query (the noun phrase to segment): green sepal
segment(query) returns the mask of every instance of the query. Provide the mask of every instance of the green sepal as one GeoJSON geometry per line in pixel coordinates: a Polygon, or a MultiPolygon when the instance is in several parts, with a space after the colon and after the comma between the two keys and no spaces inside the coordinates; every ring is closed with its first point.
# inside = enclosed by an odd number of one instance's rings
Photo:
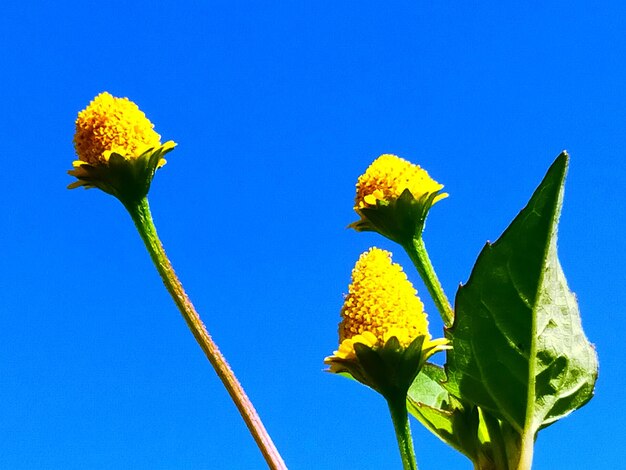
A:
{"type": "Polygon", "coordinates": [[[410,243],[415,238],[420,238],[423,231],[428,212],[442,191],[427,193],[416,199],[412,194],[409,189],[405,189],[398,198],[390,201],[377,200],[375,206],[356,209],[361,219],[347,226],[358,231],[374,231],[404,246],[410,243]]]}
{"type": "Polygon", "coordinates": [[[137,157],[127,158],[117,153],[111,153],[107,164],[95,165],[83,163],[67,173],[79,179],[67,187],[73,189],[81,186],[87,189],[92,188],[97,188],[116,197],[126,205],[134,204],[144,198],[148,193],[156,170],[165,163],[163,156],[174,148],[172,141],[158,147],[149,149],[137,157]]]}
{"type": "Polygon", "coordinates": [[[335,366],[338,373],[351,375],[354,379],[375,390],[388,399],[406,395],[407,391],[419,373],[426,360],[441,347],[434,346],[423,349],[426,336],[419,336],[406,348],[402,347],[396,337],[392,337],[381,347],[372,348],[360,343],[355,343],[354,348],[356,355],[356,359],[345,359],[333,358],[332,362],[335,366]]]}

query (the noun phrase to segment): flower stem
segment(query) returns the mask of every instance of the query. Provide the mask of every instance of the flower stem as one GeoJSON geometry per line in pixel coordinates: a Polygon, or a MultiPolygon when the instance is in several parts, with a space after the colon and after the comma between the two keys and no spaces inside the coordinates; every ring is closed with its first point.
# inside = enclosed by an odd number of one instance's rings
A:
{"type": "Polygon", "coordinates": [[[416,461],[406,405],[406,395],[396,397],[387,397],[387,401],[393,423],[402,460],[404,470],[418,470],[416,461]]]}
{"type": "Polygon", "coordinates": [[[404,248],[414,264],[426,286],[441,316],[446,327],[452,326],[454,319],[454,313],[430,260],[422,237],[414,238],[410,244],[404,246],[404,248]]]}
{"type": "Polygon", "coordinates": [[[159,274],[192,333],[227,390],[239,411],[271,470],[282,470],[287,468],[265,428],[260,418],[233,372],[206,329],[176,274],[157,235],[156,228],[153,222],[147,198],[145,197],[139,201],[132,203],[123,202],[129,212],[159,274]]]}

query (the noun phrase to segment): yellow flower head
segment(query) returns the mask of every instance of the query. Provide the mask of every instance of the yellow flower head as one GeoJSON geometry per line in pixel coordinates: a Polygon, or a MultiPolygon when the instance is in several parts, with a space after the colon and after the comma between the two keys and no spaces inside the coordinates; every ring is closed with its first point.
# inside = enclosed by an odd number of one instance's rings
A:
{"type": "MultiPolygon", "coordinates": [[[[432,179],[424,169],[397,156],[389,154],[383,154],[370,165],[364,174],[359,177],[356,186],[357,191],[355,201],[355,210],[376,205],[376,201],[391,201],[399,198],[405,189],[409,190],[414,198],[418,199],[426,194],[434,193],[441,190],[443,186],[432,179]]],[[[445,198],[448,194],[439,194],[435,199],[435,201],[445,198]]]]}
{"type": "Polygon", "coordinates": [[[360,256],[352,272],[352,281],[341,312],[342,320],[339,326],[339,336],[340,346],[335,355],[347,359],[355,356],[353,343],[358,342],[371,347],[384,345],[392,336],[396,337],[402,347],[407,347],[417,336],[424,335],[429,339],[427,316],[415,289],[403,271],[401,266],[392,262],[390,252],[376,248],[372,248],[360,256]]]}
{"type": "Polygon", "coordinates": [[[79,112],[76,122],[76,130],[74,138],[74,146],[80,161],[95,165],[107,163],[112,152],[128,158],[140,156],[145,150],[161,146],[160,135],[153,130],[153,125],[135,103],[126,98],[116,98],[105,91],[94,98],[87,108],[79,112]]]}
{"type": "Polygon", "coordinates": [[[106,92],[95,97],[87,107],[78,114],[74,139],[74,146],[79,159],[73,162],[73,169],[67,172],[78,179],[67,187],[73,189],[78,187],[91,188],[95,187],[115,196],[125,204],[138,201],[147,195],[156,170],[167,162],[163,157],[177,145],[172,140],[161,144],[159,135],[153,129],[153,125],[135,103],[125,98],[117,98],[106,92]]]}
{"type": "Polygon", "coordinates": [[[361,255],[352,272],[352,281],[341,312],[342,320],[339,326],[339,349],[323,361],[329,366],[329,372],[348,374],[358,381],[374,389],[386,397],[396,396],[400,393],[406,393],[427,359],[435,353],[449,348],[447,340],[443,338],[432,340],[428,330],[428,321],[417,293],[399,265],[391,262],[391,253],[377,248],[373,248],[361,255]]]}

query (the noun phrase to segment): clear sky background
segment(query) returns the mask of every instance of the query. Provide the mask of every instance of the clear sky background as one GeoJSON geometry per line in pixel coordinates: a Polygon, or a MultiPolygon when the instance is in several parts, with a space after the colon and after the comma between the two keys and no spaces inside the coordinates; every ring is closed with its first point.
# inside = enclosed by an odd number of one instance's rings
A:
{"type": "MultiPolygon", "coordinates": [[[[571,153],[558,251],[571,288],[578,294],[585,332],[598,349],[601,370],[594,400],[538,435],[534,469],[624,468],[624,291],[624,189],[626,175],[626,3],[567,1],[515,2],[375,1],[257,2],[184,0],[176,2],[5,2],[0,19],[1,74],[0,155],[0,469],[264,469],[264,462],[242,421],[167,294],[120,202],[98,191],[66,190],[74,153],[72,143],[75,115],[102,90],[137,101],[164,139],[180,144],[157,175],[150,194],[154,218],[167,250],[194,303],[249,394],[291,469],[381,469],[401,467],[393,431],[383,398],[356,383],[323,372],[323,358],[336,348],[339,311],[358,255],[373,245],[393,251],[419,292],[427,292],[406,257],[396,246],[379,236],[345,229],[357,217],[352,210],[355,180],[380,153],[394,153],[425,167],[451,196],[431,210],[424,239],[449,297],[466,278],[484,242],[496,239],[528,199],[554,158],[565,148],[571,153]]],[[[412,422],[420,469],[471,469],[470,462],[412,422]]],[[[424,295],[433,334],[441,335],[441,323],[432,302],[424,295]]]]}

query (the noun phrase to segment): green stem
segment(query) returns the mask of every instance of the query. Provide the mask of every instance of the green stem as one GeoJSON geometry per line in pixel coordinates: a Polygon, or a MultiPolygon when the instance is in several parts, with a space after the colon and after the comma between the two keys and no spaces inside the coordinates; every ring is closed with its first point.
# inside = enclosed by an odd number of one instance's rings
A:
{"type": "Polygon", "coordinates": [[[176,274],[168,258],[157,234],[151,215],[147,198],[146,197],[135,203],[123,203],[129,212],[159,274],[192,333],[227,390],[239,411],[271,470],[286,470],[286,466],[262,423],[260,418],[233,372],[206,329],[176,274]]]}
{"type": "Polygon", "coordinates": [[[417,470],[417,466],[406,405],[406,395],[403,396],[387,398],[387,401],[394,427],[401,456],[404,470],[417,470]]]}
{"type": "Polygon", "coordinates": [[[519,455],[519,460],[517,465],[516,470],[531,470],[532,466],[533,457],[534,451],[534,435],[530,432],[525,432],[521,437],[521,443],[519,455]]]}
{"type": "Polygon", "coordinates": [[[488,467],[483,467],[483,469],[494,469],[509,470],[509,464],[507,456],[507,450],[502,433],[500,422],[488,412],[479,409],[480,416],[484,422],[489,436],[490,447],[489,451],[491,455],[490,456],[493,461],[488,467]]]}
{"type": "Polygon", "coordinates": [[[415,265],[433,300],[441,316],[446,327],[452,326],[454,319],[454,312],[446,296],[442,286],[435,272],[427,252],[422,237],[413,239],[411,244],[405,245],[404,248],[415,265]]]}
{"type": "Polygon", "coordinates": [[[507,468],[511,470],[531,470],[534,450],[534,433],[523,430],[521,434],[505,421],[501,421],[501,427],[502,437],[508,464],[507,468]]]}

